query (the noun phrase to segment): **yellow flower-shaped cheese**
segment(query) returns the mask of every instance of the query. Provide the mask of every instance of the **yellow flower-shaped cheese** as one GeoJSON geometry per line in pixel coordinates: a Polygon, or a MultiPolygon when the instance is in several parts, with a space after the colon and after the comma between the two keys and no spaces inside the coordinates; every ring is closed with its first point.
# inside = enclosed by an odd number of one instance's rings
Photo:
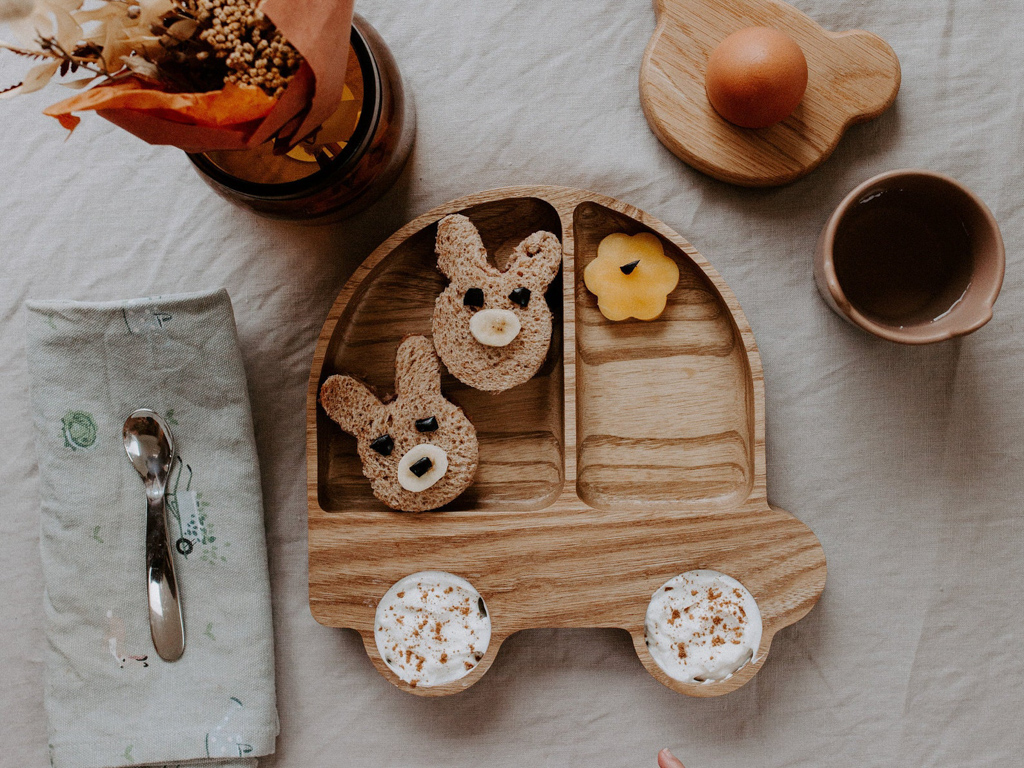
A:
{"type": "Polygon", "coordinates": [[[588,290],[597,296],[599,310],[608,320],[619,321],[632,317],[642,320],[654,320],[665,310],[668,295],[678,285],[680,269],[673,259],[666,255],[658,237],[650,233],[642,233],[632,236],[619,232],[605,237],[599,245],[597,257],[588,264],[584,271],[584,282],[588,290]]]}

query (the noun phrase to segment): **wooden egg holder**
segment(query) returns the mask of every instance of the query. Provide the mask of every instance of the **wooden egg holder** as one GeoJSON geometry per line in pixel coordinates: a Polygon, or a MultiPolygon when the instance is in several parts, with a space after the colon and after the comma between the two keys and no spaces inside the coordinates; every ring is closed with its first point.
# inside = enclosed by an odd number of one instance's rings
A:
{"type": "Polygon", "coordinates": [[[643,666],[666,687],[693,696],[718,696],[742,686],[762,667],[775,632],[803,617],[819,599],[826,577],[825,555],[813,532],[791,515],[768,505],[765,483],[763,373],[754,337],[736,299],[720,276],[690,244],[652,216],[614,199],[574,189],[534,186],[494,190],[456,200],[415,219],[382,244],[352,275],[329,313],[314,354],[307,400],[310,603],[313,616],[324,625],[357,629],[375,666],[392,684],[421,696],[449,695],[472,685],[489,669],[506,637],[526,628],[611,627],[627,629],[643,666]],[[480,450],[477,481],[448,507],[436,512],[401,514],[374,499],[356,453],[356,442],[330,420],[316,402],[320,384],[333,373],[355,374],[382,393],[393,392],[395,350],[404,335],[430,332],[434,300],[447,282],[435,267],[436,222],[455,211],[470,216],[499,267],[524,237],[542,228],[559,235],[564,249],[563,272],[546,294],[555,319],[548,359],[535,379],[498,395],[472,390],[445,373],[443,392],[466,411],[478,431],[480,450]],[[464,679],[437,687],[413,687],[401,681],[381,660],[374,638],[374,609],[389,587],[404,576],[423,570],[444,570],[468,579],[485,598],[492,621],[492,641],[481,663],[464,679]],[[764,633],[757,658],[726,681],[688,685],[671,679],[655,664],[645,645],[645,615],[651,595],[671,577],[695,568],[717,569],[736,578],[750,590],[763,613],[764,633]],[[582,271],[607,233],[652,231],[680,266],[681,278],[664,314],[655,321],[608,322],[583,284],[582,271]]]}
{"type": "Polygon", "coordinates": [[[667,148],[689,165],[717,179],[743,186],[775,186],[793,181],[812,171],[833,152],[844,132],[851,125],[880,116],[894,102],[901,83],[900,63],[889,44],[875,34],[859,30],[836,33],[825,30],[800,10],[780,0],[654,0],[659,22],[645,53],[640,76],[641,103],[652,131],[667,148]],[[721,118],[710,104],[705,91],[706,64],[711,53],[726,36],[751,25],[774,28],[789,34],[802,49],[808,62],[809,80],[805,97],[792,115],[772,127],[757,130],[738,127],[721,118]]]}

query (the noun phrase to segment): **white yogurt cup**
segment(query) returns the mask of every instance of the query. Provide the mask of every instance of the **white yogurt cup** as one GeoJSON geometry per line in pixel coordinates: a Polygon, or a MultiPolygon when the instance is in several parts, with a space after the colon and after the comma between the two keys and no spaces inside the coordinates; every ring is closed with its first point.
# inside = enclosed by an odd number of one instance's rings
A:
{"type": "Polygon", "coordinates": [[[437,686],[460,679],[474,669],[487,651],[491,634],[491,621],[485,604],[479,592],[465,579],[443,571],[422,571],[403,578],[390,588],[378,605],[375,618],[375,639],[378,651],[388,667],[401,679],[413,686],[437,686]]]}
{"type": "Polygon", "coordinates": [[[725,680],[756,658],[763,630],[761,614],[752,595],[738,580],[714,570],[693,570],[674,577],[655,592],[649,604],[645,621],[646,644],[654,661],[672,679],[686,683],[699,683],[725,680]]]}

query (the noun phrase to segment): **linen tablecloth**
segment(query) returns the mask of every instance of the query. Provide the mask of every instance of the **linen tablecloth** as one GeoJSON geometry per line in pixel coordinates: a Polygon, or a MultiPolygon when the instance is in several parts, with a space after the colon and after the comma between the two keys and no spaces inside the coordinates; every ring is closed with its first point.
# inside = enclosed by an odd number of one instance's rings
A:
{"type": "Polygon", "coordinates": [[[86,120],[71,140],[38,111],[61,96],[58,89],[0,104],[0,498],[0,765],[25,768],[46,766],[38,496],[27,388],[22,303],[29,295],[91,300],[226,287],[232,295],[250,384],[265,499],[273,590],[281,735],[272,765],[282,768],[325,766],[653,766],[656,750],[667,745],[690,767],[1011,765],[1023,750],[1024,658],[1019,654],[1024,583],[1024,287],[1020,281],[1024,240],[1024,8],[1018,0],[797,0],[797,5],[828,29],[865,28],[885,36],[902,60],[904,85],[894,108],[875,122],[852,128],[828,163],[800,182],[775,190],[743,190],[706,178],[677,161],[648,131],[637,96],[638,69],[655,20],[650,0],[511,0],[503,3],[361,0],[356,7],[391,45],[417,101],[419,120],[417,147],[402,180],[383,202],[357,218],[325,229],[262,221],[223,202],[203,185],[179,151],[149,147],[100,120],[86,120]],[[428,701],[399,692],[375,672],[354,633],[319,627],[309,615],[307,589],[304,404],[312,347],[331,303],[354,266],[402,223],[433,206],[473,191],[523,182],[586,187],[644,208],[689,239],[723,275],[742,303],[760,346],[766,373],[768,497],[806,521],[822,540],[829,562],[829,582],[820,605],[803,621],[778,635],[764,669],[745,688],[719,699],[694,701],[665,689],[642,669],[624,632],[535,630],[509,639],[488,675],[460,696],[428,701]],[[810,269],[814,242],[832,207],[858,182],[878,172],[910,165],[956,176],[981,194],[1003,226],[1008,254],[1007,278],[991,324],[970,338],[925,348],[898,347],[866,336],[832,314],[816,294],[810,269]]]}

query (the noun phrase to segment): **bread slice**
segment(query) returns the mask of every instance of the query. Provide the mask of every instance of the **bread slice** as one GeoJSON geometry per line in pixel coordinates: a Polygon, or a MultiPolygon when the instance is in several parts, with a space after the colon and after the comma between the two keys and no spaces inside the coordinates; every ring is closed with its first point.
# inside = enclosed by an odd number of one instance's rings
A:
{"type": "Polygon", "coordinates": [[[355,437],[364,475],[369,479],[374,495],[392,509],[411,512],[434,510],[454,500],[472,483],[478,465],[478,443],[475,428],[460,408],[442,396],[439,362],[431,340],[423,336],[409,336],[399,346],[396,358],[396,397],[386,402],[378,399],[365,384],[350,376],[333,375],[320,388],[320,402],[327,413],[342,429],[355,437]],[[403,487],[399,478],[401,458],[410,450],[426,442],[440,447],[447,455],[447,471],[435,484],[423,491],[413,492],[403,487]],[[387,456],[373,448],[373,442],[387,434],[393,443],[387,456]],[[422,432],[416,423],[435,418],[438,428],[422,432]]]}
{"type": "Polygon", "coordinates": [[[476,228],[466,216],[454,214],[439,221],[436,243],[439,270],[452,281],[436,300],[432,323],[433,340],[438,353],[450,372],[463,383],[483,391],[500,392],[530,380],[543,365],[550,347],[553,317],[543,294],[560,271],[562,254],[560,241],[553,233],[540,231],[532,234],[516,247],[504,273],[489,263],[484,245],[476,228]],[[470,323],[474,315],[484,309],[497,309],[516,315],[521,330],[507,346],[489,346],[480,342],[471,331],[470,323]],[[482,306],[466,304],[467,291],[478,288],[483,296],[482,306]],[[522,288],[530,293],[526,305],[522,305],[522,288]]]}

